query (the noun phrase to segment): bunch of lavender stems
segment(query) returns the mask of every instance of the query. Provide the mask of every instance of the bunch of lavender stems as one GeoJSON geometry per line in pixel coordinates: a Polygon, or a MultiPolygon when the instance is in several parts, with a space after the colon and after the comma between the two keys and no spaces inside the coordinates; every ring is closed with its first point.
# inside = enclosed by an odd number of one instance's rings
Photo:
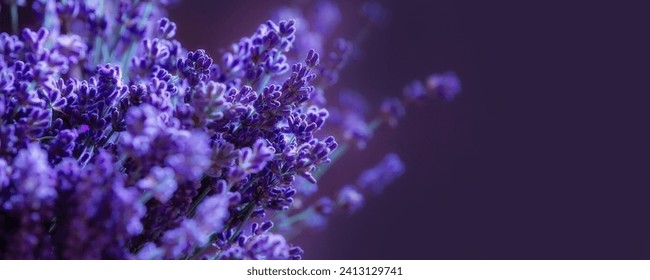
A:
{"type": "Polygon", "coordinates": [[[370,29],[385,25],[389,12],[378,3],[367,3],[360,9],[367,22],[353,41],[336,37],[336,29],[342,19],[342,12],[333,1],[317,1],[306,7],[282,7],[273,14],[278,19],[265,21],[251,34],[233,43],[217,62],[206,50],[187,50],[176,38],[177,25],[165,16],[169,1],[34,1],[29,8],[25,1],[1,0],[0,7],[11,9],[11,32],[0,33],[0,259],[301,259],[304,251],[290,242],[306,228],[320,228],[334,211],[355,212],[361,208],[365,193],[378,193],[404,172],[404,164],[395,153],[388,153],[381,162],[361,173],[354,184],[342,186],[334,199],[319,195],[317,183],[335,161],[339,165],[348,149],[362,149],[381,125],[396,126],[405,113],[405,104],[437,98],[450,101],[460,90],[459,80],[453,73],[435,74],[405,86],[403,97],[384,99],[373,121],[366,121],[371,111],[363,96],[351,90],[340,92],[338,106],[327,102],[331,89],[370,29]],[[18,17],[18,9],[31,9],[41,28],[29,29],[18,17]]]}

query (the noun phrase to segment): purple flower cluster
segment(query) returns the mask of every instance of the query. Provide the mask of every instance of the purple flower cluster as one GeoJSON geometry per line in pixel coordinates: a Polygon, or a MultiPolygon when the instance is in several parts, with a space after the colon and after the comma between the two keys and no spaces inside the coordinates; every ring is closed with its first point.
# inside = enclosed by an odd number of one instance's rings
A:
{"type": "MultiPolygon", "coordinates": [[[[186,50],[174,39],[177,25],[164,16],[166,1],[37,1],[32,6],[41,29],[24,29],[20,34],[0,33],[0,259],[300,259],[304,252],[288,240],[300,231],[293,223],[310,220],[313,226],[336,209],[357,211],[364,202],[363,190],[379,191],[404,172],[404,165],[395,154],[389,154],[379,165],[362,173],[355,185],[343,187],[335,201],[323,196],[311,204],[306,202],[318,191],[317,181],[332,163],[341,157],[350,143],[362,148],[383,120],[394,126],[406,111],[400,99],[389,99],[381,105],[381,114],[372,122],[366,121],[370,107],[360,95],[349,92],[341,95],[339,107],[325,107],[325,89],[336,83],[353,47],[346,39],[335,39],[331,48],[320,43],[332,36],[343,15],[334,2],[318,1],[306,20],[298,9],[284,9],[280,15],[291,17],[262,23],[252,35],[243,37],[217,60],[204,50],[186,50]]],[[[461,89],[457,78],[452,74],[431,75],[425,84],[407,87],[405,98],[418,100],[429,92],[450,101],[461,89]]],[[[370,5],[363,9],[374,24],[386,17],[384,9],[370,5]]],[[[25,4],[11,1],[10,5],[25,4]]]]}

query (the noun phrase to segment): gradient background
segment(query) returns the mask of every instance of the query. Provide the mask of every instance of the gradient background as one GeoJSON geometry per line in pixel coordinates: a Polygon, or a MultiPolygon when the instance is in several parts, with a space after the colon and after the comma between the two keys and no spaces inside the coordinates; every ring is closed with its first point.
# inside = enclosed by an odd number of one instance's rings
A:
{"type": "MultiPolygon", "coordinates": [[[[375,98],[375,104],[384,96],[400,94],[405,83],[433,72],[454,69],[463,81],[463,92],[456,101],[447,104],[437,103],[411,108],[398,129],[380,131],[365,153],[352,154],[330,171],[351,180],[362,168],[380,159],[382,151],[393,149],[406,161],[407,173],[380,196],[369,198],[365,207],[355,215],[335,215],[326,231],[306,233],[295,241],[304,248],[309,259],[650,259],[650,198],[648,118],[649,44],[649,17],[644,7],[619,2],[582,4],[569,2],[483,1],[436,0],[432,1],[387,1],[393,17],[387,28],[375,30],[364,44],[365,60],[349,64],[340,82],[375,98]]],[[[289,1],[247,1],[227,2],[209,5],[188,2],[172,11],[171,17],[179,23],[179,35],[188,47],[219,48],[251,31],[276,7],[289,1]],[[194,34],[186,31],[201,28],[205,31],[194,34]]],[[[344,20],[356,17],[354,4],[346,1],[342,11],[344,20]]],[[[342,184],[325,175],[323,186],[342,184]]],[[[344,28],[359,29],[352,23],[346,22],[344,28]]]]}
{"type": "MultiPolygon", "coordinates": [[[[399,128],[382,130],[364,153],[353,153],[345,158],[347,164],[338,164],[330,171],[351,181],[363,167],[379,160],[382,152],[392,149],[402,155],[407,167],[407,173],[381,195],[368,199],[365,207],[353,216],[335,215],[326,231],[308,232],[294,241],[305,249],[308,259],[650,259],[650,214],[648,112],[649,51],[650,19],[644,7],[619,2],[582,4],[569,2],[487,1],[436,0],[432,1],[386,1],[393,15],[387,28],[374,31],[363,45],[365,60],[352,63],[343,71],[341,83],[359,90],[377,103],[381,96],[398,95],[405,84],[415,78],[423,79],[430,72],[452,69],[462,78],[463,92],[454,102],[429,104],[410,109],[399,128]]],[[[179,35],[187,47],[217,49],[251,31],[270,14],[270,10],[289,1],[253,1],[221,2],[211,5],[188,2],[172,10],[171,17],[179,23],[179,35]],[[200,28],[204,31],[193,34],[186,31],[200,28]]],[[[346,1],[343,6],[343,21],[355,17],[359,1],[346,1]]],[[[325,176],[323,185],[343,184],[325,176]]],[[[345,22],[343,29],[358,29],[353,22],[345,22]]]]}
{"type": "MultiPolygon", "coordinates": [[[[455,102],[428,104],[410,109],[398,129],[382,129],[364,153],[352,153],[330,171],[351,182],[362,168],[379,160],[385,151],[394,150],[402,156],[407,166],[407,173],[379,196],[368,198],[365,208],[351,216],[336,215],[324,231],[308,232],[294,241],[304,248],[309,259],[650,259],[650,218],[648,109],[649,53],[650,23],[646,8],[618,2],[581,4],[568,2],[484,1],[435,0],[431,1],[386,1],[393,14],[390,25],[371,34],[363,46],[365,60],[352,63],[343,71],[341,83],[360,91],[378,104],[381,97],[400,94],[403,86],[414,78],[423,79],[429,72],[453,69],[462,78],[463,92],[455,102]]],[[[171,18],[179,24],[179,36],[186,46],[218,50],[244,34],[248,34],[278,6],[291,1],[218,1],[214,4],[188,1],[171,11],[171,18]]],[[[345,1],[343,21],[356,19],[355,8],[361,1],[345,1]]],[[[321,185],[339,186],[345,182],[325,176],[321,185]]]]}
{"type": "MultiPolygon", "coordinates": [[[[453,70],[462,78],[463,92],[454,102],[427,104],[411,108],[397,129],[382,129],[365,152],[352,152],[324,178],[321,185],[337,188],[342,184],[353,181],[363,168],[376,162],[388,151],[397,151],[406,163],[407,173],[380,195],[368,199],[365,208],[352,215],[335,215],[326,230],[307,232],[293,241],[305,249],[307,259],[650,259],[650,138],[648,134],[650,63],[650,18],[647,7],[622,1],[603,3],[568,1],[488,1],[432,0],[428,1],[385,1],[392,12],[391,24],[370,34],[363,46],[365,60],[350,63],[341,75],[341,83],[362,92],[376,105],[382,97],[401,94],[402,86],[414,79],[422,79],[432,72],[453,70]]],[[[214,57],[219,57],[219,50],[245,34],[249,34],[270,15],[272,9],[290,1],[247,1],[186,1],[171,10],[170,18],[178,23],[178,37],[188,49],[205,48],[214,57]]],[[[344,1],[342,5],[345,25],[338,31],[351,38],[360,1],[344,1]]]]}

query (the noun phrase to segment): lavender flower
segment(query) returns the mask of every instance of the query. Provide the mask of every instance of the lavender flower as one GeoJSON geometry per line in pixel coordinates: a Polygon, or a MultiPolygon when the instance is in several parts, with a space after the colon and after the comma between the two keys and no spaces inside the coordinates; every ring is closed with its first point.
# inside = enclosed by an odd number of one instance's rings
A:
{"type": "Polygon", "coordinates": [[[338,192],[337,202],[338,206],[348,212],[354,212],[358,210],[363,206],[364,200],[364,196],[356,190],[354,186],[350,185],[346,185],[338,192]]]}
{"type": "Polygon", "coordinates": [[[145,214],[144,205],[139,200],[138,192],[133,189],[129,189],[124,186],[125,178],[114,169],[114,164],[111,156],[102,150],[93,162],[83,169],[72,159],[67,159],[58,167],[58,191],[61,198],[57,201],[56,216],[56,223],[52,233],[55,242],[54,248],[58,258],[69,259],[116,259],[131,258],[130,254],[125,248],[128,238],[142,232],[140,220],[145,214]]]}
{"type": "Polygon", "coordinates": [[[392,127],[398,126],[398,120],[404,117],[405,113],[405,108],[402,102],[397,98],[393,97],[384,99],[381,104],[380,111],[381,109],[383,119],[392,127]]]}
{"type": "Polygon", "coordinates": [[[233,166],[238,156],[238,151],[236,150],[234,145],[225,141],[213,141],[212,144],[211,165],[206,172],[207,175],[215,177],[220,177],[224,170],[233,166]]]}
{"type": "Polygon", "coordinates": [[[206,54],[204,50],[200,49],[195,52],[188,52],[186,58],[179,58],[176,65],[177,69],[179,69],[180,73],[183,78],[187,79],[188,84],[192,87],[196,86],[200,82],[205,82],[208,80],[210,71],[209,69],[213,62],[211,58],[206,54]]]}
{"type": "Polygon", "coordinates": [[[24,203],[28,204],[30,208],[39,208],[42,200],[52,199],[56,196],[56,192],[53,188],[54,182],[52,174],[52,170],[47,161],[47,155],[38,145],[32,144],[20,151],[14,160],[12,167],[11,180],[16,187],[17,194],[13,195],[6,201],[2,205],[4,209],[13,209],[15,205],[24,203]]]}
{"type": "Polygon", "coordinates": [[[425,98],[427,94],[427,92],[424,84],[420,81],[416,80],[404,87],[403,93],[406,98],[410,100],[421,100],[425,98]]]}
{"type": "Polygon", "coordinates": [[[385,6],[377,2],[371,1],[363,4],[361,10],[361,14],[371,23],[375,25],[386,25],[390,18],[390,13],[385,6]]]}
{"type": "Polygon", "coordinates": [[[334,203],[330,198],[326,197],[322,197],[315,203],[314,208],[317,213],[324,215],[328,215],[332,213],[334,205],[334,203]]]}
{"type": "Polygon", "coordinates": [[[273,158],[275,151],[273,147],[269,147],[264,140],[257,140],[251,148],[247,147],[240,150],[237,166],[233,169],[230,170],[229,179],[235,182],[242,180],[246,176],[250,174],[254,174],[259,172],[266,166],[267,162],[273,158]]]}
{"type": "Polygon", "coordinates": [[[279,235],[271,234],[267,235],[263,235],[257,236],[248,241],[245,245],[246,250],[245,254],[246,254],[252,259],[289,259],[289,247],[283,237],[279,235]]]}
{"type": "Polygon", "coordinates": [[[166,39],[170,39],[174,37],[176,32],[176,25],[173,21],[172,23],[168,18],[161,18],[158,23],[158,30],[161,35],[166,39]]]}
{"type": "Polygon", "coordinates": [[[9,185],[10,181],[10,177],[9,175],[11,171],[10,171],[8,163],[3,159],[0,159],[0,192],[1,192],[3,188],[9,185]]]}
{"type": "Polygon", "coordinates": [[[363,172],[359,177],[356,184],[362,189],[369,189],[377,193],[382,191],[386,186],[392,183],[395,179],[403,174],[405,168],[403,163],[397,154],[390,153],[385,156],[379,164],[363,172]]]}
{"type": "Polygon", "coordinates": [[[301,248],[297,247],[292,247],[288,244],[283,236],[277,234],[265,233],[264,234],[254,235],[252,237],[240,236],[237,246],[229,249],[220,255],[220,259],[240,259],[263,260],[301,259],[303,252],[301,248]]]}
{"type": "Polygon", "coordinates": [[[428,89],[433,91],[437,96],[443,99],[448,101],[453,100],[456,95],[461,91],[461,87],[460,82],[457,76],[452,72],[447,72],[442,74],[434,74],[428,77],[426,81],[427,87],[428,89]]]}
{"type": "MultiPolygon", "coordinates": [[[[198,207],[196,215],[193,219],[185,219],[178,228],[168,231],[162,236],[160,250],[163,258],[170,259],[177,259],[189,253],[192,248],[205,245],[209,240],[209,235],[214,232],[222,229],[224,220],[228,217],[227,209],[229,204],[227,196],[221,195],[208,198],[198,207]]],[[[140,253],[141,256],[151,256],[152,252],[144,253],[147,251],[154,250],[151,245],[146,245],[145,252],[140,253]]]]}
{"type": "Polygon", "coordinates": [[[51,238],[47,233],[53,214],[53,208],[57,194],[55,187],[55,178],[52,170],[47,161],[47,154],[37,145],[33,144],[19,152],[13,162],[10,178],[10,185],[0,190],[1,199],[0,210],[0,220],[4,223],[1,227],[6,228],[0,238],[0,248],[7,248],[1,252],[4,259],[21,259],[52,258],[51,251],[51,238]]]}
{"type": "Polygon", "coordinates": [[[331,33],[337,26],[341,20],[342,15],[338,6],[335,2],[331,1],[318,1],[315,5],[313,9],[314,19],[313,17],[314,30],[326,34],[331,33]]]}
{"type": "Polygon", "coordinates": [[[162,203],[166,203],[171,197],[178,187],[175,177],[175,173],[173,169],[168,167],[162,167],[154,166],[150,171],[149,175],[142,179],[137,182],[136,185],[145,192],[150,191],[152,192],[154,197],[162,203]]]}

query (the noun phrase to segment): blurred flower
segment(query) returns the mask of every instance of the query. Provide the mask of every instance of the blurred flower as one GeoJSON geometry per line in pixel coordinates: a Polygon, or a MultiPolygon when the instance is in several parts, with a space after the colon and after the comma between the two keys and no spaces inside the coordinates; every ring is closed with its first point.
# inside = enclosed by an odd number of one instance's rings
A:
{"type": "Polygon", "coordinates": [[[427,87],[428,89],[433,91],[437,96],[443,99],[448,101],[453,100],[456,95],[461,91],[461,86],[460,81],[456,74],[452,72],[447,72],[442,74],[434,74],[428,77],[426,81],[427,87]]]}
{"type": "Polygon", "coordinates": [[[405,114],[405,108],[402,102],[398,98],[393,97],[384,99],[382,103],[380,108],[382,113],[383,119],[392,127],[397,126],[398,122],[405,114]]]}
{"type": "Polygon", "coordinates": [[[363,172],[358,178],[357,183],[360,189],[369,189],[377,193],[382,191],[386,186],[390,184],[398,177],[402,175],[405,169],[404,165],[399,156],[393,153],[390,153],[385,156],[379,164],[363,172]]]}
{"type": "Polygon", "coordinates": [[[364,202],[364,198],[362,194],[357,191],[353,185],[349,185],[344,187],[338,192],[337,204],[343,209],[348,212],[354,212],[358,210],[362,207],[364,202]]]}

